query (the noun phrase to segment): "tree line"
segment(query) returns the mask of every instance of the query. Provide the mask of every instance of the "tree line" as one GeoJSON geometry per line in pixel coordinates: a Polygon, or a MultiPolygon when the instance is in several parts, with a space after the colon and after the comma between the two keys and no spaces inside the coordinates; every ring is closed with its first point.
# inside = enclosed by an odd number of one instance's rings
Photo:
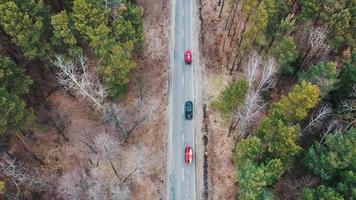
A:
{"type": "MultiPolygon", "coordinates": [[[[40,122],[35,117],[39,104],[46,106],[46,97],[61,85],[70,95],[81,96],[92,102],[94,107],[104,106],[104,101],[109,102],[117,101],[127,92],[132,72],[136,65],[135,60],[143,51],[143,9],[136,5],[134,1],[127,0],[121,1],[114,0],[108,1],[74,0],[55,1],[31,0],[0,0],[0,127],[1,147],[6,144],[7,138],[11,137],[12,133],[26,132],[29,124],[40,122]],[[57,86],[53,88],[49,87],[47,95],[41,90],[48,84],[55,82],[57,86]]],[[[14,176],[15,186],[21,190],[26,183],[14,176]]],[[[6,167],[0,166],[0,170],[6,176],[13,176],[6,167]]],[[[56,129],[60,131],[54,119],[52,120],[56,129]]],[[[137,124],[127,132],[131,131],[141,122],[136,122],[137,124]]],[[[126,138],[131,133],[126,133],[126,138]]],[[[1,185],[1,190],[5,189],[1,185]]],[[[19,192],[14,196],[19,196],[19,192]]]]}
{"type": "Polygon", "coordinates": [[[27,92],[32,82],[22,66],[18,66],[18,54],[23,55],[28,62],[35,61],[39,70],[45,71],[49,68],[54,68],[52,62],[58,54],[68,61],[77,60],[81,57],[85,57],[88,53],[93,52],[96,60],[96,66],[95,70],[99,75],[100,82],[103,82],[108,91],[108,96],[115,100],[125,94],[130,78],[130,73],[135,66],[134,55],[142,52],[143,36],[143,25],[142,20],[143,10],[129,1],[120,2],[110,1],[110,4],[97,1],[78,0],[70,1],[54,1],[50,4],[43,1],[0,1],[0,10],[2,14],[0,21],[0,31],[1,37],[8,38],[8,41],[3,41],[4,48],[9,46],[6,42],[12,43],[19,51],[15,51],[10,48],[5,48],[1,58],[1,80],[0,84],[2,96],[1,111],[2,118],[1,129],[1,134],[20,125],[25,115],[25,105],[21,99],[27,92]]]}
{"type": "Polygon", "coordinates": [[[238,199],[274,199],[277,195],[272,191],[283,176],[301,168],[318,180],[318,184],[305,185],[299,193],[299,197],[305,199],[356,199],[355,155],[354,147],[356,140],[355,134],[356,116],[356,73],[355,52],[356,5],[354,1],[346,0],[337,1],[301,0],[274,1],[268,0],[234,0],[227,3],[221,0],[217,3],[220,7],[220,18],[224,9],[228,9],[225,24],[225,36],[222,49],[230,49],[226,56],[228,70],[239,80],[231,83],[222,93],[214,105],[227,123],[229,134],[234,136],[235,143],[233,160],[236,166],[236,178],[239,191],[237,195],[238,199]],[[267,108],[270,92],[276,87],[283,87],[279,84],[281,79],[296,83],[289,92],[267,108]],[[258,116],[267,112],[267,116],[258,123],[258,116]],[[256,71],[262,72],[259,76],[256,71]]]}

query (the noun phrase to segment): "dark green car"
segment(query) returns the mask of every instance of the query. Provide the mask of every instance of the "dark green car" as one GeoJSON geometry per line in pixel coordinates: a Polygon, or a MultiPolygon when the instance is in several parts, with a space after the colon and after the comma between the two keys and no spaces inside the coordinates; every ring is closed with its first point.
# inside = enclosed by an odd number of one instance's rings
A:
{"type": "Polygon", "coordinates": [[[188,119],[192,119],[193,115],[193,103],[191,101],[187,101],[186,103],[185,101],[185,118],[188,119]]]}

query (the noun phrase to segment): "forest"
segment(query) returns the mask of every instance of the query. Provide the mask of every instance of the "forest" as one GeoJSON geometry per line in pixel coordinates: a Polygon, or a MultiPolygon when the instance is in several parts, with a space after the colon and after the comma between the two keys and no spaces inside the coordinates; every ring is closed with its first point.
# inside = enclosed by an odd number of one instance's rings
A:
{"type": "Polygon", "coordinates": [[[235,176],[238,189],[235,199],[305,199],[309,200],[326,199],[356,199],[356,150],[356,48],[356,2],[351,0],[233,0],[218,0],[219,14],[223,28],[221,48],[226,57],[223,61],[232,80],[212,105],[219,113],[230,136],[235,140],[233,159],[235,167],[235,176]],[[227,12],[225,16],[223,10],[227,12]]]}
{"type": "MultiPolygon", "coordinates": [[[[63,133],[64,126],[59,118],[53,115],[53,108],[47,98],[57,90],[63,90],[69,96],[82,98],[88,100],[94,109],[108,116],[113,116],[109,121],[116,117],[111,108],[114,103],[118,101],[127,93],[132,71],[136,66],[135,58],[141,54],[143,49],[143,9],[136,5],[135,1],[101,1],[79,0],[49,1],[35,0],[0,0],[0,128],[1,146],[0,167],[1,176],[0,186],[1,194],[8,199],[32,199],[45,198],[44,192],[50,193],[54,186],[34,173],[9,150],[14,138],[21,143],[34,160],[39,162],[43,167],[44,163],[43,159],[30,149],[23,136],[37,139],[33,133],[47,126],[55,128],[65,141],[70,141],[63,133]]],[[[76,199],[72,195],[65,198],[62,193],[62,199],[76,199]]]]}

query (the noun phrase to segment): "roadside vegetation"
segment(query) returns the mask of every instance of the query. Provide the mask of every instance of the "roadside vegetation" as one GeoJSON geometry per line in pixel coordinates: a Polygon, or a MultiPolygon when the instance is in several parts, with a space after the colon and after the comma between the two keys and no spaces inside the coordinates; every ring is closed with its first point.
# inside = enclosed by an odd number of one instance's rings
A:
{"type": "MultiPolygon", "coordinates": [[[[12,137],[18,137],[26,148],[25,140],[21,139],[23,134],[31,134],[35,128],[50,122],[60,133],[62,129],[51,115],[43,117],[43,109],[52,110],[46,98],[56,90],[63,88],[67,94],[73,97],[81,97],[93,103],[93,107],[105,115],[127,92],[131,78],[131,74],[136,65],[135,59],[143,52],[143,9],[139,7],[132,1],[90,1],[86,0],[44,1],[16,0],[12,1],[0,0],[0,134],[2,153],[0,157],[1,187],[1,193],[10,199],[30,199],[31,193],[39,195],[43,192],[51,193],[53,186],[32,176],[26,168],[21,168],[20,163],[8,153],[8,146],[12,137]]],[[[69,141],[63,134],[64,139],[69,141]]],[[[115,120],[119,116],[114,116],[115,120]]],[[[35,153],[31,154],[36,157],[35,153]]]]}
{"type": "Polygon", "coordinates": [[[221,50],[226,53],[225,65],[232,79],[247,80],[249,86],[245,95],[239,96],[228,95],[229,89],[237,86],[234,80],[221,94],[216,107],[223,118],[227,115],[232,123],[225,125],[230,135],[234,136],[235,143],[233,160],[236,168],[236,180],[238,187],[237,199],[356,199],[356,191],[354,187],[356,183],[355,149],[356,103],[356,71],[355,2],[348,0],[335,1],[299,0],[284,1],[256,0],[220,0],[218,4],[221,10],[219,17],[222,17],[222,9],[227,9],[227,14],[221,23],[225,23],[225,30],[221,50]]]}

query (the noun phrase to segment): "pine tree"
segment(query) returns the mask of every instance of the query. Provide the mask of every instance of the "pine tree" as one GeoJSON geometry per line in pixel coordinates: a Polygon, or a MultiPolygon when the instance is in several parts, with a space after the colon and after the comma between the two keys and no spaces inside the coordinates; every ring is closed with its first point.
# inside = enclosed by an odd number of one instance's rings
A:
{"type": "Polygon", "coordinates": [[[0,3],[0,13],[2,13],[2,17],[0,19],[0,25],[4,30],[11,38],[12,42],[21,47],[24,52],[25,56],[30,59],[37,59],[35,58],[43,59],[47,58],[48,53],[49,49],[49,45],[46,40],[46,31],[44,17],[40,16],[36,16],[29,14],[34,11],[25,12],[27,10],[21,10],[15,2],[9,1],[10,2],[0,3]]]}
{"type": "Polygon", "coordinates": [[[11,61],[8,58],[0,57],[0,120],[0,135],[2,135],[23,126],[28,115],[25,110],[25,103],[21,100],[21,96],[27,93],[32,81],[26,76],[22,70],[21,70],[11,61]]]}
{"type": "Polygon", "coordinates": [[[323,97],[327,95],[330,91],[334,89],[339,80],[338,78],[339,74],[339,71],[336,66],[336,63],[332,62],[328,61],[330,62],[323,62],[316,65],[311,66],[309,69],[302,72],[298,75],[298,79],[301,81],[305,80],[306,81],[311,83],[316,84],[320,87],[321,93],[323,97]]]}
{"type": "Polygon", "coordinates": [[[65,52],[66,52],[67,50],[69,55],[74,57],[78,56],[82,54],[82,50],[78,45],[78,44],[73,28],[73,24],[70,19],[66,11],[62,11],[62,12],[52,16],[52,24],[54,29],[53,32],[54,36],[53,34],[52,40],[55,46],[56,46],[61,50],[65,52]]]}
{"type": "Polygon", "coordinates": [[[271,54],[276,58],[277,62],[279,65],[279,73],[282,75],[286,75],[290,76],[294,74],[295,71],[294,66],[296,61],[298,57],[298,52],[296,48],[296,45],[293,38],[289,36],[286,36],[274,47],[271,50],[271,54]]]}

